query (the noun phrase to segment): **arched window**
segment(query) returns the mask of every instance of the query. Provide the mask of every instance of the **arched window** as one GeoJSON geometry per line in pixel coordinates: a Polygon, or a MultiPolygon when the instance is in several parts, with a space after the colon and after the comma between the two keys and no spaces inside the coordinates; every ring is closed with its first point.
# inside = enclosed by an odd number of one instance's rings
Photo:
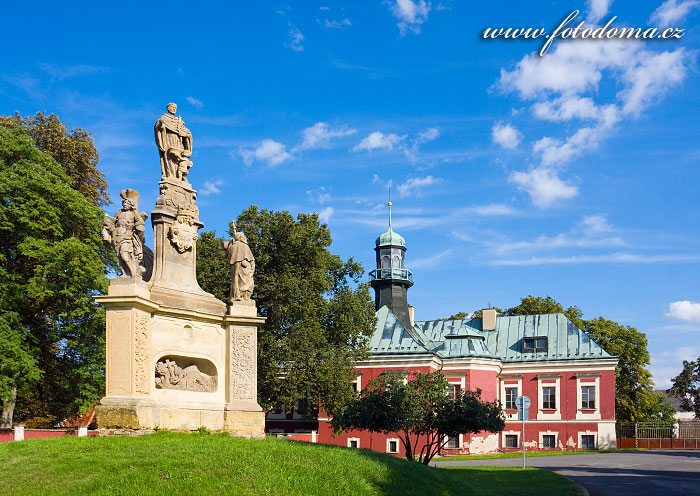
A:
{"type": "Polygon", "coordinates": [[[392,268],[401,268],[401,259],[398,255],[394,255],[392,261],[392,268]]]}
{"type": "Polygon", "coordinates": [[[383,256],[381,260],[381,268],[390,268],[390,257],[388,256],[383,256]]]}

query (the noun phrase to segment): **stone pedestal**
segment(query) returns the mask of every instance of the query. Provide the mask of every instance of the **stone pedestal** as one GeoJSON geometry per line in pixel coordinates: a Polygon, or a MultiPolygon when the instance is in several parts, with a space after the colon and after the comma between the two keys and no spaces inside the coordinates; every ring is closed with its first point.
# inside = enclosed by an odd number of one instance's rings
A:
{"type": "Polygon", "coordinates": [[[200,288],[196,278],[196,242],[198,229],[202,227],[195,202],[196,193],[186,182],[162,181],[160,185],[161,194],[151,215],[155,235],[153,274],[149,282],[121,277],[111,280],[108,295],[95,298],[106,308],[107,322],[106,394],[96,409],[98,428],[192,430],[202,427],[244,436],[255,436],[264,434],[264,414],[257,402],[257,329],[266,319],[257,316],[255,301],[234,301],[230,307],[200,288]]]}

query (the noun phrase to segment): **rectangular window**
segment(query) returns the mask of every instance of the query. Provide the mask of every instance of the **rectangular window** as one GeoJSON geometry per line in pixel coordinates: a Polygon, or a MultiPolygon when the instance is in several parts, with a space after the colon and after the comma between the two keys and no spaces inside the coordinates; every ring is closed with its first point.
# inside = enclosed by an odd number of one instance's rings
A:
{"type": "Polygon", "coordinates": [[[448,439],[448,440],[445,447],[449,449],[459,449],[459,436],[455,436],[448,439]]]}
{"type": "Polygon", "coordinates": [[[517,448],[518,446],[518,435],[506,435],[505,438],[505,447],[508,448],[517,448]]]}
{"type": "Polygon", "coordinates": [[[542,448],[547,449],[552,449],[556,448],[556,436],[554,435],[543,435],[543,444],[542,448]]]}
{"type": "Polygon", "coordinates": [[[547,337],[524,337],[522,343],[523,352],[546,352],[548,347],[547,344],[547,337]]]}
{"type": "Polygon", "coordinates": [[[518,387],[505,387],[505,408],[508,409],[513,410],[517,409],[516,402],[518,395],[518,387]]]}
{"type": "Polygon", "coordinates": [[[457,400],[459,396],[460,386],[451,384],[448,387],[448,394],[451,401],[455,401],[457,400]]]}
{"type": "Polygon", "coordinates": [[[359,443],[359,439],[354,438],[351,438],[349,439],[348,440],[348,447],[353,448],[359,448],[360,442],[359,443]]]}
{"type": "Polygon", "coordinates": [[[394,439],[391,439],[387,440],[387,453],[394,453],[392,454],[398,453],[398,440],[394,439]]]}
{"type": "Polygon", "coordinates": [[[556,409],[556,387],[542,387],[542,409],[556,409]]]}
{"type": "Polygon", "coordinates": [[[581,448],[584,449],[595,449],[595,436],[593,435],[582,435],[581,438],[581,448]]]}
{"type": "Polygon", "coordinates": [[[581,386],[581,399],[582,397],[581,405],[581,409],[590,409],[592,410],[596,408],[595,403],[595,386],[581,386]]]}

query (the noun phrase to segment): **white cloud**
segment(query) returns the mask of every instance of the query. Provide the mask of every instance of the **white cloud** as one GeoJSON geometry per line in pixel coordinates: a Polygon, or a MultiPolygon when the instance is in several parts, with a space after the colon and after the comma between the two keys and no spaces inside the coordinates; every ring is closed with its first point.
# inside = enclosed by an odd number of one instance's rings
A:
{"type": "Polygon", "coordinates": [[[672,385],[671,379],[681,373],[683,366],[683,360],[692,361],[697,359],[700,354],[700,347],[694,346],[694,347],[687,346],[658,353],[651,353],[651,361],[649,369],[652,374],[656,388],[669,389],[672,385]]]}
{"type": "Polygon", "coordinates": [[[331,200],[331,195],[327,191],[325,186],[321,186],[318,190],[306,190],[307,197],[311,203],[323,204],[331,200]]]}
{"type": "Polygon", "coordinates": [[[393,133],[385,134],[379,131],[375,131],[366,137],[357,145],[353,149],[353,151],[364,151],[362,150],[370,151],[376,149],[391,150],[400,144],[403,138],[393,133]]]}
{"type": "Polygon", "coordinates": [[[352,22],[348,18],[344,18],[340,20],[334,20],[324,19],[324,25],[326,28],[341,29],[348,26],[352,26],[352,22]]]}
{"type": "Polygon", "coordinates": [[[493,252],[499,255],[516,252],[521,254],[526,253],[556,250],[567,248],[593,248],[602,249],[625,246],[627,243],[619,236],[609,234],[616,229],[609,224],[605,216],[601,215],[585,216],[582,221],[567,232],[557,234],[553,236],[541,235],[532,240],[510,242],[506,240],[500,240],[496,243],[490,243],[493,252]]]}
{"type": "Polygon", "coordinates": [[[399,21],[398,25],[402,37],[409,31],[415,34],[419,34],[421,30],[420,25],[427,21],[428,15],[431,8],[430,3],[426,3],[425,0],[395,0],[388,2],[391,8],[392,13],[399,21]]]}
{"type": "Polygon", "coordinates": [[[484,216],[493,216],[510,215],[515,212],[510,206],[502,204],[497,204],[494,203],[485,205],[481,206],[471,207],[465,210],[484,216]]]}
{"type": "Polygon", "coordinates": [[[700,1],[696,0],[667,0],[653,12],[649,20],[649,24],[655,24],[659,27],[668,27],[680,21],[693,9],[700,7],[700,1]]]}
{"type": "Polygon", "coordinates": [[[510,124],[506,124],[504,125],[499,122],[492,127],[492,138],[494,142],[507,149],[515,149],[521,141],[522,135],[515,127],[510,124]]]}
{"type": "Polygon", "coordinates": [[[203,108],[204,104],[203,101],[200,100],[191,96],[190,96],[186,98],[186,99],[189,104],[199,109],[203,108]]]}
{"type": "Polygon", "coordinates": [[[568,96],[563,96],[554,100],[550,100],[536,103],[533,107],[534,115],[540,119],[558,122],[571,120],[575,118],[584,119],[599,119],[601,114],[601,109],[597,107],[592,98],[575,96],[570,95],[568,96]]]}
{"type": "Polygon", "coordinates": [[[557,201],[569,199],[575,197],[578,193],[577,187],[569,185],[559,178],[556,171],[546,168],[535,168],[528,172],[522,172],[518,171],[510,173],[509,181],[517,184],[519,188],[527,192],[535,205],[541,208],[549,207],[557,201]]]}
{"type": "Polygon", "coordinates": [[[221,180],[208,180],[204,182],[204,186],[199,191],[200,194],[206,196],[212,194],[217,194],[222,191],[218,188],[225,183],[221,180]]]}
{"type": "Polygon", "coordinates": [[[533,257],[525,259],[495,260],[489,262],[489,265],[500,266],[525,266],[542,265],[565,264],[610,263],[636,263],[640,264],[663,263],[675,263],[696,262],[700,261],[700,256],[696,255],[671,254],[663,255],[643,255],[632,253],[611,253],[613,254],[593,255],[577,255],[566,257],[533,257]]]}
{"type": "MultiPolygon", "coordinates": [[[[533,143],[532,151],[539,164],[528,172],[513,172],[510,179],[531,196],[537,206],[548,206],[577,194],[577,189],[559,177],[569,162],[599,147],[618,127],[625,119],[637,117],[648,107],[657,102],[684,79],[691,59],[689,52],[681,48],[660,52],[651,51],[641,42],[634,40],[609,40],[604,43],[594,43],[583,40],[560,43],[553,52],[541,57],[536,54],[524,56],[511,71],[503,70],[495,86],[505,91],[517,93],[521,100],[534,100],[532,108],[534,116],[539,119],[557,122],[569,122],[575,119],[591,121],[564,137],[544,136],[533,143]],[[604,79],[620,87],[612,103],[597,104],[599,86],[604,79]]],[[[591,1],[588,6],[600,15],[608,10],[609,2],[591,1]]],[[[496,142],[499,128],[494,127],[492,134],[496,142]]]]}
{"type": "Polygon", "coordinates": [[[346,127],[343,127],[335,129],[330,129],[328,123],[322,122],[317,122],[316,124],[302,131],[303,139],[302,143],[297,146],[294,150],[304,150],[322,148],[328,148],[332,139],[347,136],[356,133],[356,129],[350,129],[346,127]]]}
{"type": "Polygon", "coordinates": [[[401,197],[409,196],[414,193],[419,189],[441,182],[441,178],[436,178],[430,175],[423,178],[410,178],[404,183],[398,186],[397,188],[401,197]]]}
{"type": "Polygon", "coordinates": [[[319,221],[322,223],[328,223],[330,219],[334,213],[334,208],[329,206],[323,209],[319,212],[319,221]]]}
{"type": "Polygon", "coordinates": [[[284,46],[291,49],[291,50],[299,52],[304,50],[303,44],[304,36],[298,28],[294,26],[290,26],[290,30],[288,34],[288,41],[284,46]]]}
{"type": "Polygon", "coordinates": [[[39,64],[39,68],[51,76],[61,80],[72,77],[83,75],[87,75],[100,73],[111,72],[110,68],[102,66],[78,65],[71,65],[57,66],[50,64],[42,63],[39,64]]]}
{"type": "Polygon", "coordinates": [[[414,164],[416,161],[417,154],[419,150],[419,146],[423,144],[434,140],[438,138],[440,134],[439,128],[435,127],[431,127],[419,132],[413,140],[410,147],[406,146],[404,148],[404,155],[414,164]]]}
{"type": "Polygon", "coordinates": [[[693,302],[686,300],[669,303],[669,307],[668,312],[664,314],[666,317],[680,320],[688,322],[700,323],[700,303],[693,302]]]}
{"type": "Polygon", "coordinates": [[[588,10],[587,20],[591,23],[596,23],[606,15],[612,3],[612,0],[587,0],[586,3],[588,10]]]}
{"type": "Polygon", "coordinates": [[[294,157],[285,150],[285,145],[270,139],[264,139],[255,149],[240,149],[239,152],[246,166],[250,166],[255,161],[263,161],[272,166],[280,165],[294,157]]]}
{"type": "Polygon", "coordinates": [[[412,259],[410,265],[410,269],[429,269],[439,267],[444,267],[445,261],[452,257],[453,251],[451,247],[436,254],[423,258],[412,259]]]}

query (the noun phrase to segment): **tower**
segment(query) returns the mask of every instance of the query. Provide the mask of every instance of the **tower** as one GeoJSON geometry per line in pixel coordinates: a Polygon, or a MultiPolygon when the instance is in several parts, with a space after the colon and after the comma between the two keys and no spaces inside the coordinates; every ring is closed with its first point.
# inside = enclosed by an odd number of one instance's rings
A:
{"type": "Polygon", "coordinates": [[[376,260],[376,269],[369,273],[372,287],[375,291],[375,309],[377,310],[386,305],[402,324],[408,329],[412,328],[407,299],[407,291],[413,284],[413,277],[411,271],[405,268],[405,256],[406,248],[404,238],[392,230],[391,221],[391,209],[392,203],[388,201],[389,211],[389,229],[378,237],[375,244],[376,260]]]}

